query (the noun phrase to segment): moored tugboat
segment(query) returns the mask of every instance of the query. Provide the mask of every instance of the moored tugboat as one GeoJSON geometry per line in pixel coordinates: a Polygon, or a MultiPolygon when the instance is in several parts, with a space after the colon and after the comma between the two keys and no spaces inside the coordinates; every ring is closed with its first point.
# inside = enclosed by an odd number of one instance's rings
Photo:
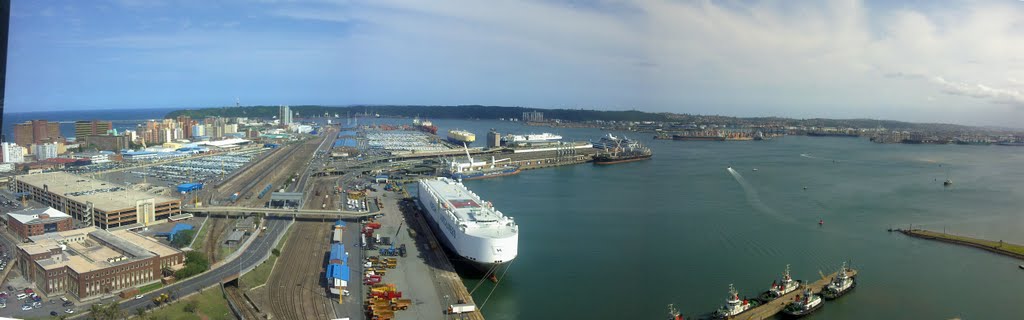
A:
{"type": "Polygon", "coordinates": [[[848,269],[845,262],[844,262],[836,277],[822,290],[821,295],[827,300],[832,300],[838,298],[853,289],[856,285],[855,278],[848,275],[848,269]]]}
{"type": "Polygon", "coordinates": [[[668,306],[669,310],[669,315],[668,319],[671,320],[681,320],[685,319],[683,317],[678,310],[678,309],[675,308],[673,304],[669,304],[668,306]]]}
{"type": "Polygon", "coordinates": [[[810,289],[806,288],[801,295],[797,296],[797,301],[789,304],[783,309],[783,313],[791,317],[799,318],[815,311],[823,305],[823,301],[821,297],[812,293],[810,289]]]}
{"type": "Polygon", "coordinates": [[[793,280],[790,275],[790,266],[787,264],[781,281],[777,282],[773,282],[772,287],[767,291],[761,294],[760,299],[767,302],[778,298],[795,291],[800,287],[801,283],[799,280],[793,280]]]}
{"type": "Polygon", "coordinates": [[[735,316],[754,308],[760,304],[760,302],[756,300],[740,299],[737,291],[731,283],[729,286],[729,291],[730,295],[726,302],[726,304],[714,312],[711,317],[713,319],[727,319],[735,316]]]}

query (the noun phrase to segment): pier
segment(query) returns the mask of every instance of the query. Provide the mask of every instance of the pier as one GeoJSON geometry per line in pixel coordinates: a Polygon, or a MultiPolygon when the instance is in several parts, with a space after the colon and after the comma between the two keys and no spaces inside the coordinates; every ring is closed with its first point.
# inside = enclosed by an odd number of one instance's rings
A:
{"type": "MultiPolygon", "coordinates": [[[[809,288],[813,293],[817,294],[837,276],[839,272],[834,272],[828,276],[809,284],[802,284],[799,289],[755,308],[742,313],[731,319],[744,320],[761,320],[771,318],[784,309],[786,305],[795,300],[796,296],[802,293],[804,288],[809,288]]],[[[848,269],[848,276],[853,277],[857,275],[857,271],[853,269],[848,269]]]]}
{"type": "Polygon", "coordinates": [[[979,239],[962,236],[919,229],[895,229],[899,232],[912,237],[956,244],[973,247],[1008,256],[1024,260],[1024,246],[1005,242],[979,239]]]}

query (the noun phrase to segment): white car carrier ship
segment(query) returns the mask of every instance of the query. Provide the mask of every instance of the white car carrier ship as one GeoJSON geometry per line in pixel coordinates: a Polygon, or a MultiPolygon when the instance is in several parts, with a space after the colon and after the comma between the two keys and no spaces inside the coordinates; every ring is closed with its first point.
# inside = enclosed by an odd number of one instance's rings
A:
{"type": "Polygon", "coordinates": [[[449,178],[439,177],[440,178],[420,180],[418,184],[418,199],[438,237],[452,251],[476,267],[486,272],[499,265],[508,263],[518,255],[518,227],[513,218],[506,216],[468,189],[460,182],[449,178]]]}

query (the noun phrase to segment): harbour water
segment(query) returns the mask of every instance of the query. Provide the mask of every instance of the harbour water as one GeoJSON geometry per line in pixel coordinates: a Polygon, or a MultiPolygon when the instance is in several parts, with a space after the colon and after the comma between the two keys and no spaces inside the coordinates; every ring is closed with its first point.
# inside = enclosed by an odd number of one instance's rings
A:
{"type": "MultiPolygon", "coordinates": [[[[910,238],[885,229],[907,225],[1024,244],[1024,188],[1024,148],[945,145],[880,145],[862,139],[791,136],[763,142],[687,142],[654,140],[647,134],[629,134],[654,149],[653,160],[609,166],[581,165],[528,171],[516,176],[465,182],[476,193],[516,219],[521,227],[519,256],[492,295],[492,284],[483,284],[473,295],[482,308],[487,319],[664,319],[667,304],[674,303],[686,316],[710,312],[724,302],[730,282],[744,295],[752,297],[767,289],[789,263],[795,278],[812,281],[837,270],[844,260],[860,271],[856,291],[826,305],[808,319],[1009,319],[1024,314],[1024,274],[1017,267],[1020,261],[976,249],[910,238]],[[951,188],[941,186],[947,176],[955,182],[951,188]]],[[[536,128],[502,122],[434,121],[442,133],[452,126],[473,130],[480,138],[490,126],[517,133],[551,131],[573,139],[599,138],[600,130],[536,128]]],[[[474,288],[478,280],[466,279],[467,287],[474,288]]]]}
{"type": "MultiPolygon", "coordinates": [[[[1016,267],[1021,262],[981,250],[911,238],[884,230],[890,227],[921,227],[984,238],[1024,243],[1024,165],[1024,147],[872,144],[864,139],[790,136],[768,141],[718,142],[690,142],[651,140],[651,134],[625,133],[653,149],[653,160],[607,166],[579,165],[527,171],[515,176],[465,182],[474,191],[520,224],[520,254],[497,288],[486,282],[473,294],[487,319],[664,319],[668,303],[674,303],[686,316],[710,312],[724,302],[729,283],[751,298],[767,288],[789,263],[796,279],[810,280],[835,271],[847,259],[860,273],[855,291],[826,305],[808,319],[1013,319],[1024,313],[1024,273],[1016,267]],[[955,182],[951,188],[941,186],[947,177],[955,182]]],[[[595,140],[605,133],[599,130],[530,127],[514,122],[431,119],[442,134],[455,127],[475,132],[480,147],[490,127],[505,133],[553,132],[571,140],[595,140]]],[[[362,119],[361,124],[379,123],[406,124],[409,119],[362,119]]],[[[5,132],[15,123],[39,116],[20,117],[5,116],[5,132]]],[[[163,112],[155,110],[131,119],[162,118],[163,112]]],[[[468,288],[474,288],[479,280],[465,279],[468,288]]],[[[72,120],[83,117],[73,115],[50,120],[72,120]]],[[[124,117],[95,115],[96,119],[119,119],[124,117]]]]}

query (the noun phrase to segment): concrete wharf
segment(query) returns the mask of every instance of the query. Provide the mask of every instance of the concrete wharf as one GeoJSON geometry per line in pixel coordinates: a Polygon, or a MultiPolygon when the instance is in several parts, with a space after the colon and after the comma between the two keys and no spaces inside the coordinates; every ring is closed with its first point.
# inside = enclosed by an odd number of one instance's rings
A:
{"type": "MultiPolygon", "coordinates": [[[[423,250],[424,255],[430,264],[438,266],[432,270],[437,281],[437,290],[445,295],[449,295],[453,300],[461,300],[469,304],[475,304],[471,295],[444,252],[442,245],[435,236],[432,230],[425,219],[422,212],[418,212],[408,215],[408,227],[424,238],[429,245],[429,250],[423,250]]],[[[479,309],[476,311],[463,314],[450,315],[444,319],[459,319],[480,320],[484,319],[479,309]]]]}
{"type": "MultiPolygon", "coordinates": [[[[813,293],[817,294],[837,276],[839,272],[835,272],[826,277],[809,284],[804,284],[797,290],[765,304],[740,314],[732,319],[743,320],[757,320],[770,319],[780,312],[790,303],[795,300],[796,296],[802,294],[805,288],[809,288],[813,293]]],[[[849,269],[846,274],[851,277],[857,276],[857,271],[853,269],[849,269]]]]}

